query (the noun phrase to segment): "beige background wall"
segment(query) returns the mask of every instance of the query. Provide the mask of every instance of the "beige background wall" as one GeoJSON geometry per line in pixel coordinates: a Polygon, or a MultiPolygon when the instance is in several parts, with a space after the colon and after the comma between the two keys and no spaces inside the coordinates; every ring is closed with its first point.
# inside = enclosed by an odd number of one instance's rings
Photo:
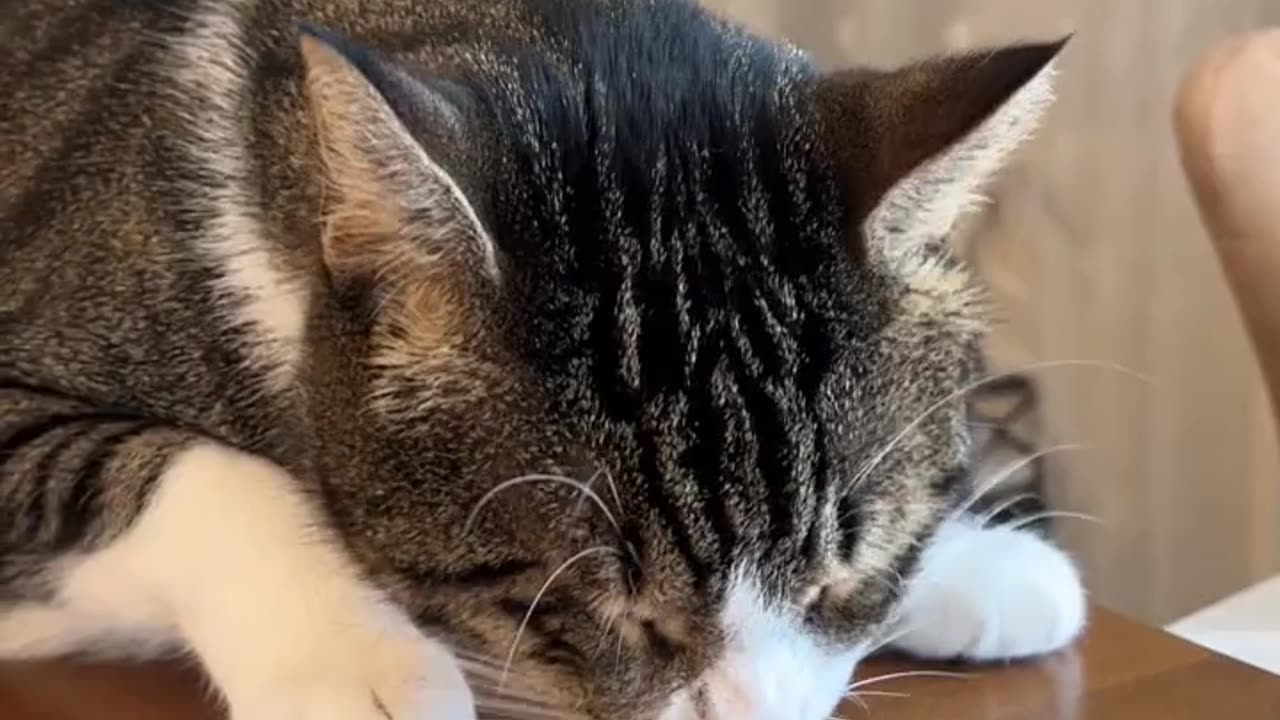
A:
{"type": "Polygon", "coordinates": [[[1182,71],[1211,42],[1224,34],[1280,20],[1280,0],[707,0],[710,4],[764,32],[788,37],[827,64],[899,62],[925,53],[1030,38],[1048,39],[1076,31],[1061,64],[1059,101],[1044,129],[992,191],[996,204],[974,222],[973,246],[1007,320],[992,342],[997,367],[1014,368],[1041,361],[1079,360],[1113,363],[1150,376],[1150,384],[1099,366],[1037,370],[1050,444],[1081,443],[1091,447],[1056,455],[1050,491],[1055,508],[1097,514],[1104,524],[1062,522],[1064,541],[1082,561],[1097,600],[1152,621],[1167,621],[1280,570],[1280,473],[1276,444],[1259,371],[1179,171],[1169,123],[1173,91],[1182,71]]]}

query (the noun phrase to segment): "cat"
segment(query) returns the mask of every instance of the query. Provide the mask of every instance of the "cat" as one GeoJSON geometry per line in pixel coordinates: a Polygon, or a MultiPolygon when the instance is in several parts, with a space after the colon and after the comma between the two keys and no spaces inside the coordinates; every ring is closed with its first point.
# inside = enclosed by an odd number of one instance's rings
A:
{"type": "Polygon", "coordinates": [[[1079,574],[1066,554],[1035,533],[985,525],[970,511],[964,395],[978,380],[973,359],[985,326],[984,295],[945,243],[950,227],[1050,103],[1054,62],[1065,40],[937,57],[894,70],[821,71],[796,47],[760,38],[681,0],[32,0],[0,18],[0,653],[9,660],[81,653],[139,657],[192,653],[238,720],[702,719],[819,720],[842,700],[857,662],[886,645],[925,658],[1010,660],[1059,651],[1079,635],[1087,615],[1079,574]]]}

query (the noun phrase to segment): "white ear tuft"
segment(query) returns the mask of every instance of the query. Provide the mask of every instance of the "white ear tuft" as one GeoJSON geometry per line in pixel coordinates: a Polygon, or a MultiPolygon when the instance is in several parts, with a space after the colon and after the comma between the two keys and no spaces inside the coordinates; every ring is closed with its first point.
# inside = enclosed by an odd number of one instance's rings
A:
{"type": "Polygon", "coordinates": [[[821,80],[816,91],[817,110],[844,199],[851,242],[866,242],[865,255],[873,261],[904,252],[946,235],[959,216],[977,200],[977,194],[1015,148],[1029,136],[1053,98],[1054,62],[1067,40],[1049,43],[1013,45],[987,51],[937,57],[889,71],[853,69],[831,74],[821,80]]]}
{"type": "Polygon", "coordinates": [[[884,251],[904,250],[947,235],[962,215],[982,202],[981,190],[1003,166],[1013,151],[1031,136],[1054,97],[1055,63],[1050,63],[989,117],[964,137],[903,177],[889,189],[867,218],[863,229],[868,242],[884,246],[884,251]]]}

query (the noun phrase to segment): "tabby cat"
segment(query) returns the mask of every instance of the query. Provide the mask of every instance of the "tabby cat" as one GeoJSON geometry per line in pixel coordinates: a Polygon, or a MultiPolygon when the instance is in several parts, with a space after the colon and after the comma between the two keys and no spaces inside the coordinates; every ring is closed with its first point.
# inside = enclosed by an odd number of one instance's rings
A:
{"type": "Polygon", "coordinates": [[[854,664],[884,644],[923,656],[983,660],[1041,655],[1069,644],[1084,624],[1083,592],[1071,561],[1037,535],[973,519],[964,404],[984,323],[984,299],[944,242],[953,222],[1049,102],[1054,42],[928,60],[899,70],[819,71],[799,50],[756,37],[679,0],[30,0],[5,6],[0,32],[0,658],[189,652],[200,661],[237,720],[461,720],[468,718],[655,720],[822,720],[844,696],[854,664]]]}

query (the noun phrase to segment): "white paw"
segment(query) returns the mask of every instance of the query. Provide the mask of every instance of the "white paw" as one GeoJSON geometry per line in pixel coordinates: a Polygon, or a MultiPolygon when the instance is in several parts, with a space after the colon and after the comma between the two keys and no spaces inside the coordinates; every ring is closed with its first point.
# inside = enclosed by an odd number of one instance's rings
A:
{"type": "Polygon", "coordinates": [[[473,697],[459,667],[450,652],[438,643],[424,638],[407,646],[370,647],[367,652],[296,667],[281,666],[271,673],[273,678],[228,696],[231,720],[475,720],[473,697]]]}
{"type": "Polygon", "coordinates": [[[922,658],[986,661],[1033,657],[1057,651],[1071,643],[1085,626],[1087,605],[1079,574],[1069,556],[1046,540],[1028,531],[981,527],[971,519],[959,519],[947,522],[923,553],[919,573],[911,582],[899,612],[894,647],[922,658]]]}
{"type": "Polygon", "coordinates": [[[200,660],[227,703],[232,720],[475,720],[472,695],[457,661],[445,645],[422,634],[406,613],[369,584],[345,546],[299,482],[281,468],[259,458],[215,445],[196,445],[175,456],[161,478],[148,507],[131,529],[110,547],[89,557],[64,577],[62,593],[89,608],[115,608],[122,619],[140,616],[139,606],[169,625],[200,660]],[[227,532],[227,518],[234,518],[234,531],[227,532]]]}

